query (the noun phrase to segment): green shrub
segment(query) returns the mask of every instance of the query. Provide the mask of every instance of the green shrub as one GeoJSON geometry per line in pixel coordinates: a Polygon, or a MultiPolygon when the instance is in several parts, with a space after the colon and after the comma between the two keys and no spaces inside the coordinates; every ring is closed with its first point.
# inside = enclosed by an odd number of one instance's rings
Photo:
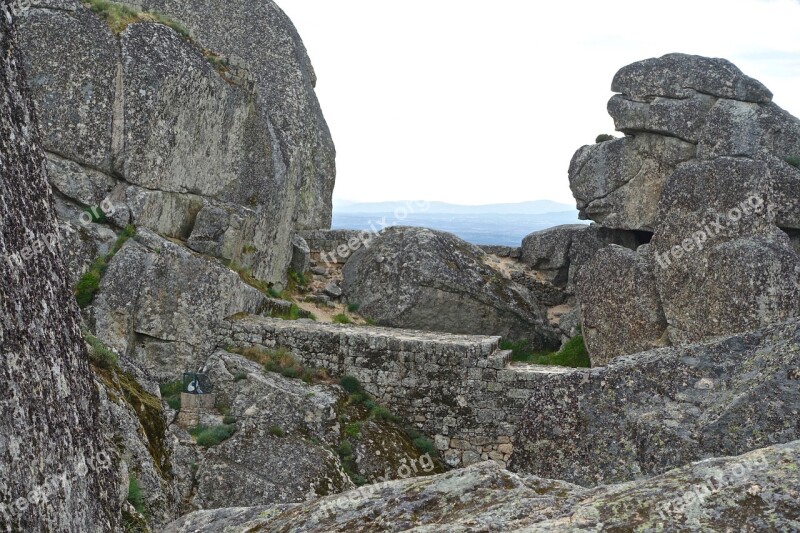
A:
{"type": "Polygon", "coordinates": [[[600,143],[610,141],[615,139],[615,137],[611,135],[605,134],[601,134],[596,137],[595,143],[600,143]]]}
{"type": "Polygon", "coordinates": [[[246,373],[241,372],[234,375],[234,382],[237,382],[248,379],[248,374],[246,373]]]}
{"type": "Polygon", "coordinates": [[[340,444],[336,452],[341,456],[339,457],[345,458],[353,455],[353,448],[352,444],[349,440],[345,439],[340,444]]]}
{"type": "Polygon", "coordinates": [[[181,394],[183,391],[183,380],[176,380],[159,386],[162,398],[174,410],[180,410],[181,406],[181,394]]]}
{"type": "Polygon", "coordinates": [[[501,349],[512,350],[512,360],[522,362],[541,365],[573,367],[573,368],[588,367],[590,366],[589,356],[585,346],[583,335],[578,335],[566,343],[560,351],[549,353],[537,353],[533,352],[527,348],[527,341],[521,341],[517,343],[502,342],[501,349]]]}
{"type": "Polygon", "coordinates": [[[332,317],[333,322],[339,324],[351,324],[353,323],[351,319],[345,314],[344,313],[340,313],[335,315],[332,317]]]}
{"type": "Polygon", "coordinates": [[[348,437],[357,438],[360,434],[362,428],[362,424],[358,422],[348,424],[345,428],[344,432],[348,437]]]}
{"type": "Polygon", "coordinates": [[[79,307],[84,308],[89,305],[92,301],[96,292],[98,291],[101,278],[100,272],[91,270],[83,275],[79,280],[75,289],[75,296],[79,307]]]}
{"type": "Polygon", "coordinates": [[[346,375],[340,379],[339,383],[345,391],[351,394],[361,393],[363,390],[362,386],[358,379],[352,376],[346,375]]]}
{"type": "Polygon", "coordinates": [[[415,437],[412,442],[417,449],[419,451],[424,454],[428,454],[432,455],[437,453],[437,450],[433,441],[423,436],[415,437]]]}
{"type": "Polygon", "coordinates": [[[375,408],[377,404],[372,400],[370,399],[367,399],[363,400],[363,405],[370,411],[375,408]]]}
{"type": "Polygon", "coordinates": [[[266,350],[253,347],[244,349],[234,348],[227,348],[230,353],[237,353],[250,360],[263,365],[265,371],[269,372],[278,373],[290,379],[301,379],[307,383],[315,383],[327,381],[328,377],[326,369],[319,369],[307,368],[299,363],[297,361],[289,350],[284,347],[279,347],[272,350],[266,350]]]}
{"type": "Polygon", "coordinates": [[[351,303],[347,305],[347,308],[349,312],[354,313],[358,312],[360,308],[360,304],[358,303],[351,303]]]}
{"type": "Polygon", "coordinates": [[[797,168],[800,169],[800,157],[794,156],[790,156],[785,159],[785,160],[788,164],[797,168]]]}
{"type": "Polygon", "coordinates": [[[301,374],[296,367],[288,367],[283,369],[282,369],[280,373],[285,377],[287,378],[294,379],[299,378],[301,374]]]}
{"type": "Polygon", "coordinates": [[[190,38],[190,33],[188,29],[180,23],[159,12],[150,11],[146,14],[153,19],[153,21],[164,25],[172,29],[182,37],[188,41],[190,38]]]}
{"type": "Polygon", "coordinates": [[[286,434],[284,430],[278,426],[271,426],[269,429],[270,434],[276,437],[281,438],[285,437],[286,434]]]}
{"type": "Polygon", "coordinates": [[[291,291],[299,287],[304,288],[308,285],[309,281],[304,273],[299,273],[291,269],[290,269],[288,273],[289,283],[288,289],[291,291]]]}
{"type": "Polygon", "coordinates": [[[79,307],[84,308],[92,302],[95,294],[99,288],[100,281],[108,265],[115,255],[121,248],[128,239],[135,235],[135,226],[129,225],[119,233],[115,242],[108,254],[98,258],[93,262],[89,269],[79,280],[75,288],[74,293],[79,307]]]}
{"type": "Polygon", "coordinates": [[[190,430],[189,433],[194,437],[197,444],[204,447],[209,447],[217,445],[231,437],[236,429],[234,425],[217,425],[213,426],[198,426],[190,430]]]}
{"type": "Polygon", "coordinates": [[[111,28],[114,33],[118,35],[123,32],[129,24],[139,21],[139,13],[128,7],[110,2],[105,0],[84,0],[84,4],[88,6],[91,11],[101,16],[111,28]]]}
{"type": "Polygon", "coordinates": [[[227,415],[223,417],[223,424],[226,425],[232,425],[236,423],[237,421],[236,417],[229,415],[227,415]]]}
{"type": "Polygon", "coordinates": [[[92,335],[89,331],[84,329],[82,331],[85,341],[89,344],[90,348],[88,354],[90,362],[99,368],[108,369],[116,367],[118,363],[118,355],[108,348],[96,337],[92,335]]]}
{"type": "Polygon", "coordinates": [[[370,415],[374,418],[381,420],[391,420],[395,418],[389,410],[381,406],[377,405],[371,409],[370,415]]]}
{"type": "Polygon", "coordinates": [[[133,473],[129,473],[129,483],[127,501],[135,508],[137,512],[143,515],[145,514],[145,509],[142,494],[136,477],[133,473]]]}

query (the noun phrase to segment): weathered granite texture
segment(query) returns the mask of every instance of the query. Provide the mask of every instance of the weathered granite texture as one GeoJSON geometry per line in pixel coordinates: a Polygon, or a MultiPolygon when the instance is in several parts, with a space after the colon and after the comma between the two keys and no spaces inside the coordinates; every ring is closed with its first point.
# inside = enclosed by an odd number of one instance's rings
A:
{"type": "Polygon", "coordinates": [[[786,233],[800,227],[800,170],[788,163],[800,154],[800,121],[773,103],[770,91],[725,60],[674,54],[638,62],[619,70],[611,87],[617,93],[607,107],[617,126],[627,137],[578,149],[570,168],[570,184],[583,216],[608,227],[651,232],[652,236],[652,275],[648,275],[647,288],[631,281],[615,283],[619,273],[597,261],[576,291],[579,303],[596,309],[583,317],[604,334],[588,343],[594,365],[606,363],[612,356],[633,353],[657,341],[664,344],[686,344],[714,336],[745,331],[800,315],[800,257],[786,233]],[[621,292],[614,297],[634,313],[620,313],[617,305],[602,309],[597,285],[614,286],[621,292]],[[636,328],[637,317],[666,315],[667,337],[658,335],[660,318],[651,323],[656,328],[636,328]]]}
{"type": "Polygon", "coordinates": [[[587,348],[590,352],[593,366],[602,366],[619,354],[639,352],[668,345],[667,323],[654,282],[652,253],[649,245],[644,245],[636,252],[619,246],[611,245],[600,250],[578,276],[576,285],[579,289],[577,296],[581,303],[582,321],[582,331],[587,348]],[[616,323],[605,318],[610,314],[621,318],[616,323]]]}
{"type": "Polygon", "coordinates": [[[449,233],[414,227],[391,227],[378,236],[370,245],[356,251],[344,267],[344,292],[348,302],[359,304],[359,312],[380,325],[432,331],[468,334],[499,335],[511,341],[526,339],[534,349],[546,349],[558,346],[558,340],[545,315],[544,310],[527,289],[505,278],[486,263],[484,251],[449,233]]]}
{"type": "Polygon", "coordinates": [[[314,91],[316,76],[301,39],[291,21],[273,0],[245,0],[237,3],[223,2],[195,2],[191,0],[144,0],[143,8],[163,13],[183,23],[201,46],[215,51],[245,70],[253,79],[256,91],[255,104],[265,123],[270,125],[270,141],[276,162],[274,181],[284,187],[274,193],[286,203],[297,204],[297,229],[312,229],[329,228],[331,219],[331,199],[335,177],[335,149],[314,91]]]}
{"type": "Polygon", "coordinates": [[[680,348],[670,347],[617,358],[605,367],[554,374],[541,374],[514,439],[514,453],[509,464],[512,470],[565,480],[587,486],[624,481],[657,474],[699,459],[744,453],[765,446],[800,439],[800,321],[795,320],[756,332],[680,348]]]}
{"type": "Polygon", "coordinates": [[[499,337],[468,336],[374,327],[348,326],[250,316],[221,322],[219,346],[259,347],[265,349],[285,346],[304,364],[329,370],[332,375],[351,375],[360,380],[366,391],[435,440],[446,462],[453,466],[473,463],[484,459],[507,461],[512,451],[510,441],[527,400],[537,387],[539,374],[558,373],[566,370],[552,367],[508,367],[510,352],[499,350],[499,337]]]}
{"type": "Polygon", "coordinates": [[[272,2],[213,6],[184,2],[156,2],[136,8],[159,10],[190,27],[192,41],[164,25],[151,22],[131,23],[117,36],[100,17],[75,0],[35,2],[20,25],[25,64],[31,74],[35,107],[46,127],[44,145],[51,160],[51,182],[67,200],[80,207],[96,205],[104,198],[112,198],[126,218],[112,220],[116,225],[131,223],[186,242],[196,251],[234,261],[250,270],[256,278],[282,286],[292,254],[291,239],[297,229],[326,228],[330,223],[335,151],[313,91],[313,73],[303,46],[292,25],[272,2]]]}
{"type": "Polygon", "coordinates": [[[167,382],[175,379],[175,375],[183,370],[198,369],[216,347],[216,334],[210,326],[220,319],[242,312],[258,314],[269,306],[268,298],[258,290],[242,281],[238,275],[215,260],[202,256],[146,230],[139,230],[135,238],[127,242],[108,265],[92,307],[92,317],[97,337],[121,354],[130,358],[160,381],[167,382]]]}
{"type": "Polygon", "coordinates": [[[386,531],[466,532],[477,531],[551,532],[568,531],[791,531],[800,528],[800,469],[800,441],[769,447],[736,457],[726,457],[697,462],[644,481],[586,489],[564,482],[514,474],[489,461],[433,477],[390,482],[296,506],[202,511],[183,517],[166,528],[165,533],[187,533],[249,531],[289,532],[298,531],[361,532],[386,531]]]}
{"type": "Polygon", "coordinates": [[[23,62],[17,36],[16,20],[11,16],[9,1],[0,1],[0,178],[0,342],[1,353],[0,378],[0,531],[119,531],[122,496],[115,466],[118,459],[106,435],[99,429],[99,399],[90,374],[85,344],[82,340],[76,303],[67,284],[67,274],[57,239],[48,238],[57,232],[53,198],[47,183],[46,164],[27,81],[21,70],[23,62]]]}

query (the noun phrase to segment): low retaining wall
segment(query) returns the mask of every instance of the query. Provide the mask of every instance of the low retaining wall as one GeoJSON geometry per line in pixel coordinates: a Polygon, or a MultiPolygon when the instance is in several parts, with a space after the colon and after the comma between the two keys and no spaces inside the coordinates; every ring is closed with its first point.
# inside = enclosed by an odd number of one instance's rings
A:
{"type": "Polygon", "coordinates": [[[446,462],[453,466],[468,465],[481,460],[491,459],[507,462],[512,452],[512,438],[526,404],[542,373],[563,372],[545,367],[508,367],[510,352],[499,350],[500,337],[468,336],[373,327],[325,324],[308,321],[290,321],[251,316],[223,322],[220,346],[273,348],[279,346],[287,347],[306,365],[325,368],[335,375],[351,375],[359,379],[366,390],[392,411],[412,422],[417,428],[434,439],[446,462]]]}

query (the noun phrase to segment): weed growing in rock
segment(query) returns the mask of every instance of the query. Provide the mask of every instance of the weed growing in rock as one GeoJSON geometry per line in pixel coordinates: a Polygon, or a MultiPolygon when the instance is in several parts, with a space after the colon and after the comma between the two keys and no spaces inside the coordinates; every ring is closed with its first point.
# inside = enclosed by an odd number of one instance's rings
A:
{"type": "Polygon", "coordinates": [[[340,379],[339,383],[342,388],[350,394],[360,393],[364,390],[359,380],[353,376],[345,375],[340,379]]]}
{"type": "Polygon", "coordinates": [[[162,398],[171,408],[177,411],[181,409],[181,393],[183,390],[183,380],[177,380],[159,386],[162,398]]]}
{"type": "Polygon", "coordinates": [[[153,22],[162,24],[172,29],[185,40],[190,41],[190,32],[185,26],[161,13],[151,11],[143,12],[139,12],[127,6],[118,4],[105,0],[83,0],[84,5],[104,19],[111,29],[116,35],[120,35],[127,27],[130,24],[141,22],[153,22]]]}
{"type": "Polygon", "coordinates": [[[585,346],[583,335],[578,335],[566,343],[560,351],[549,353],[535,352],[530,349],[528,341],[521,341],[514,343],[506,341],[502,342],[501,349],[512,351],[512,360],[514,361],[540,365],[574,367],[572,368],[590,367],[589,356],[585,346]]]}
{"type": "Polygon", "coordinates": [[[796,168],[800,169],[800,157],[794,156],[790,156],[785,158],[785,161],[790,165],[796,168]]]}
{"type": "Polygon", "coordinates": [[[360,308],[360,304],[358,303],[349,303],[347,306],[348,311],[352,313],[354,313],[358,312],[360,308]]]}
{"type": "Polygon", "coordinates": [[[247,379],[248,375],[247,373],[237,373],[234,377],[234,382],[237,382],[242,381],[247,379]]]}
{"type": "Polygon", "coordinates": [[[286,436],[286,432],[281,428],[278,426],[271,426],[269,429],[269,433],[274,436],[280,438],[282,438],[286,436]]]}
{"type": "Polygon", "coordinates": [[[289,270],[288,275],[288,279],[289,281],[287,289],[291,292],[295,291],[299,288],[305,288],[308,284],[309,280],[307,278],[305,274],[297,272],[293,270],[289,270]]]}
{"type": "Polygon", "coordinates": [[[423,436],[415,438],[412,442],[417,450],[424,454],[428,454],[432,456],[438,452],[433,441],[423,436]]]}
{"type": "Polygon", "coordinates": [[[339,324],[351,324],[354,322],[347,315],[343,313],[335,314],[332,318],[333,322],[339,324]]]}
{"type": "Polygon", "coordinates": [[[129,473],[129,483],[127,500],[136,510],[140,514],[145,515],[145,509],[141,490],[136,477],[133,473],[129,473]]]}
{"type": "Polygon", "coordinates": [[[119,233],[114,244],[109,252],[104,256],[98,257],[92,264],[89,269],[79,280],[74,290],[74,294],[79,307],[84,308],[91,303],[96,293],[99,289],[99,285],[108,265],[115,255],[129,239],[135,235],[136,230],[134,226],[129,225],[119,233]]]}
{"type": "Polygon", "coordinates": [[[344,432],[348,437],[357,438],[360,436],[362,425],[359,421],[354,423],[351,423],[345,426],[344,432]]]}
{"type": "Polygon", "coordinates": [[[272,350],[266,350],[253,347],[244,349],[236,348],[229,348],[230,353],[236,353],[250,360],[263,365],[265,371],[269,372],[278,373],[290,379],[301,379],[305,382],[310,384],[314,383],[327,382],[329,379],[326,369],[319,369],[307,368],[298,362],[290,351],[283,347],[279,347],[272,350]]]}
{"type": "Polygon", "coordinates": [[[217,445],[231,437],[235,432],[236,428],[232,425],[218,425],[214,426],[198,426],[188,431],[194,437],[197,444],[204,447],[211,447],[217,445]]]}
{"type": "Polygon", "coordinates": [[[118,362],[118,355],[108,348],[96,337],[87,330],[83,328],[82,332],[84,340],[89,344],[90,348],[88,353],[90,362],[97,367],[105,369],[111,369],[117,366],[118,362]]]}

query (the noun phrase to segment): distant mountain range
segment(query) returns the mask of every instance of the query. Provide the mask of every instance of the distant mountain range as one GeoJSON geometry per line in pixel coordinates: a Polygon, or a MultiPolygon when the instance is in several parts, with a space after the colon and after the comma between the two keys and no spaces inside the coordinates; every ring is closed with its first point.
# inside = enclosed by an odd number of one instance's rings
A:
{"type": "Polygon", "coordinates": [[[487,204],[483,205],[463,205],[440,202],[428,202],[428,209],[419,209],[422,203],[414,201],[400,201],[361,203],[342,200],[334,200],[333,205],[334,212],[343,214],[348,213],[358,214],[385,213],[392,213],[396,210],[413,208],[417,212],[423,212],[433,214],[462,214],[466,215],[487,214],[510,214],[533,215],[574,211],[576,206],[548,200],[538,200],[515,203],[487,204]]]}
{"type": "Polygon", "coordinates": [[[472,206],[451,204],[442,202],[431,202],[427,205],[412,201],[365,203],[334,201],[333,212],[333,229],[377,230],[387,225],[398,225],[419,226],[453,233],[473,244],[486,244],[519,246],[523,237],[530,233],[558,225],[580,223],[577,210],[570,205],[547,200],[537,200],[528,202],[472,206]]]}

